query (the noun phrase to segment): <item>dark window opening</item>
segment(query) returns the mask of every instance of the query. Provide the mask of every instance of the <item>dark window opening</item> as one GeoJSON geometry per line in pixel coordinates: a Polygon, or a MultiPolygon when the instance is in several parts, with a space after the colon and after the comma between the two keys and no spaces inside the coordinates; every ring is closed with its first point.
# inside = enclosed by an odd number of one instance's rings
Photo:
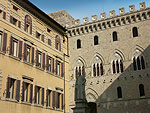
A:
{"type": "Polygon", "coordinates": [[[138,31],[137,27],[135,27],[132,29],[133,35],[133,37],[138,37],[138,31]]]}
{"type": "Polygon", "coordinates": [[[141,66],[140,59],[141,58],[137,57],[137,64],[138,70],[141,70],[141,66]]]}
{"type": "Polygon", "coordinates": [[[117,32],[115,32],[117,31],[113,32],[113,41],[118,41],[117,32]]]}
{"type": "Polygon", "coordinates": [[[114,60],[112,64],[113,72],[114,73],[116,73],[115,63],[114,60]]]}
{"type": "Polygon", "coordinates": [[[81,40],[78,39],[77,42],[77,49],[81,48],[81,40]]]}
{"type": "Polygon", "coordinates": [[[97,64],[97,76],[101,75],[99,73],[99,64],[97,64]]]}
{"type": "Polygon", "coordinates": [[[144,57],[142,55],[141,58],[142,69],[145,69],[145,64],[144,57]]]}
{"type": "Polygon", "coordinates": [[[123,72],[123,63],[121,59],[120,62],[120,71],[123,72]]]}
{"type": "Polygon", "coordinates": [[[93,68],[93,75],[96,76],[96,68],[94,63],[93,68]]]}
{"type": "Polygon", "coordinates": [[[18,8],[17,7],[13,5],[13,9],[16,11],[18,11],[18,8]]]}
{"type": "Polygon", "coordinates": [[[134,57],[133,60],[133,68],[136,72],[137,68],[136,63],[136,59],[134,57]]]}
{"type": "Polygon", "coordinates": [[[122,98],[122,90],[120,86],[118,87],[117,88],[118,99],[122,98]]]}
{"type": "Polygon", "coordinates": [[[95,36],[94,39],[94,45],[98,45],[98,36],[95,36]]]}
{"type": "Polygon", "coordinates": [[[116,64],[117,73],[119,73],[119,63],[117,59],[116,64]]]}
{"type": "Polygon", "coordinates": [[[144,86],[145,85],[141,84],[140,83],[139,88],[140,97],[145,96],[145,93],[144,86]]]}

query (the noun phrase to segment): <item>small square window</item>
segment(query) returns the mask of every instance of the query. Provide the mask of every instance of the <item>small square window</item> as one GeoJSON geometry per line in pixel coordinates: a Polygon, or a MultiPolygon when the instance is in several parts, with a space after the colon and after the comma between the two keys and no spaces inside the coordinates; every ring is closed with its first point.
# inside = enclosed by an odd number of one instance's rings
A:
{"type": "Polygon", "coordinates": [[[17,7],[13,5],[13,9],[16,11],[18,11],[18,8],[17,7]]]}
{"type": "Polygon", "coordinates": [[[50,33],[51,31],[51,30],[47,28],[47,32],[50,33]]]}

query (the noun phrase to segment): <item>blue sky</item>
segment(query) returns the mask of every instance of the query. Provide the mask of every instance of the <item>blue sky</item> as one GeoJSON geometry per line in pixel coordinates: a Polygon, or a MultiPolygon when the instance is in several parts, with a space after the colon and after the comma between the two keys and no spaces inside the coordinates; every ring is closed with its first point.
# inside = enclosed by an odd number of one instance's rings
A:
{"type": "Polygon", "coordinates": [[[142,2],[146,2],[146,6],[149,7],[150,7],[150,0],[30,0],[33,4],[40,8],[40,9],[46,13],[50,13],[58,11],[64,9],[72,16],[76,19],[83,19],[85,17],[89,17],[90,21],[91,20],[91,16],[97,14],[99,19],[100,17],[100,13],[105,12],[106,12],[107,16],[109,15],[109,11],[113,10],[117,11],[116,12],[117,15],[120,7],[121,8],[124,7],[127,13],[129,10],[129,5],[135,5],[137,10],[139,9],[139,3],[142,2]]]}

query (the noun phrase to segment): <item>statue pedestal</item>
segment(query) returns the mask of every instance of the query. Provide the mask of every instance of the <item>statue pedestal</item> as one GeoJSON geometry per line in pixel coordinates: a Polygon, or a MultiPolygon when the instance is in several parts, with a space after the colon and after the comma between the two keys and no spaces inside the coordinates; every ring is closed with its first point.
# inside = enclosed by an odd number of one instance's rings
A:
{"type": "Polygon", "coordinates": [[[90,110],[88,106],[87,102],[83,101],[79,101],[75,102],[76,104],[77,105],[73,108],[71,109],[73,109],[73,113],[90,113],[90,110]]]}

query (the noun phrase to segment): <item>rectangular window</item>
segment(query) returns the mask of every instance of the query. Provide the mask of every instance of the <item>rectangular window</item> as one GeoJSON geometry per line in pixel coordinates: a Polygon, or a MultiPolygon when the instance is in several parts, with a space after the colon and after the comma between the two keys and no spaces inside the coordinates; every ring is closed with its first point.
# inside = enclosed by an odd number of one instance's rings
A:
{"type": "Polygon", "coordinates": [[[17,19],[13,18],[12,20],[12,24],[16,26],[17,26],[17,19]]]}
{"type": "Polygon", "coordinates": [[[30,46],[27,46],[27,62],[30,63],[30,46]]]}
{"type": "Polygon", "coordinates": [[[37,88],[36,91],[36,101],[37,99],[36,104],[40,104],[40,87],[35,87],[37,88]]]}
{"type": "Polygon", "coordinates": [[[51,72],[51,58],[49,56],[48,63],[49,64],[48,67],[49,71],[51,72]]]}
{"type": "Polygon", "coordinates": [[[57,62],[57,68],[56,66],[57,70],[57,75],[60,75],[60,64],[61,63],[57,62]]]}
{"type": "Polygon", "coordinates": [[[18,46],[18,41],[14,40],[13,41],[13,56],[17,57],[17,54],[18,50],[17,52],[18,46]]]}
{"type": "Polygon", "coordinates": [[[52,91],[51,90],[47,90],[47,107],[51,107],[51,99],[52,91]]]}
{"type": "Polygon", "coordinates": [[[17,7],[13,5],[13,9],[16,11],[18,11],[18,8],[17,7]]]}
{"type": "Polygon", "coordinates": [[[34,100],[35,98],[34,102],[35,100],[35,104],[39,104],[44,106],[44,88],[38,87],[40,86],[35,86],[35,95],[34,100]]]}
{"type": "Polygon", "coordinates": [[[36,38],[40,38],[41,34],[38,32],[36,32],[36,38]]]}
{"type": "Polygon", "coordinates": [[[38,53],[38,66],[41,67],[41,53],[38,53]]]}
{"type": "Polygon", "coordinates": [[[15,83],[15,79],[10,79],[10,88],[9,86],[10,99],[13,99],[14,97],[14,91],[15,83]]]}
{"type": "Polygon", "coordinates": [[[24,83],[24,102],[28,102],[28,97],[29,87],[29,83],[24,83]]]}
{"type": "Polygon", "coordinates": [[[2,34],[0,32],[0,52],[2,49],[2,34]]]}
{"type": "Polygon", "coordinates": [[[28,33],[29,33],[29,26],[31,25],[27,24],[25,25],[26,27],[25,31],[28,33]]]}

